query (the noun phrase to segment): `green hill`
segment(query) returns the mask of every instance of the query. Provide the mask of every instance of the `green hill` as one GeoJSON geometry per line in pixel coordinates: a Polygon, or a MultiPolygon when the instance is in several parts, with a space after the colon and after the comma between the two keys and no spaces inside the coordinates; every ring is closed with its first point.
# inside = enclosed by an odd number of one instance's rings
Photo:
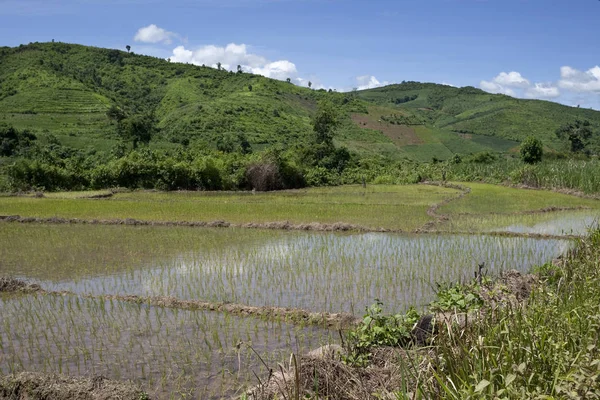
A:
{"type": "MultiPolygon", "coordinates": [[[[600,125],[600,112],[588,109],[575,108],[547,101],[518,99],[503,95],[491,94],[472,87],[459,88],[443,85],[413,82],[404,83],[359,92],[360,99],[387,107],[393,107],[400,112],[413,113],[425,121],[427,125],[464,138],[475,144],[490,147],[499,151],[504,151],[529,136],[535,136],[542,140],[546,146],[559,150],[562,145],[555,135],[555,131],[561,126],[577,120],[588,120],[596,127],[600,125]]],[[[444,144],[447,139],[440,139],[444,144]]]]}
{"type": "Polygon", "coordinates": [[[327,98],[336,105],[342,118],[335,142],[363,155],[383,155],[392,159],[408,158],[425,161],[450,158],[454,154],[465,154],[483,151],[511,151],[527,136],[536,135],[550,148],[561,147],[553,132],[561,125],[579,119],[587,119],[595,126],[600,125],[600,112],[568,107],[549,102],[516,99],[501,95],[494,95],[472,88],[460,88],[411,82],[353,93],[339,93],[310,89],[248,73],[236,73],[209,68],[170,62],[162,59],[115,50],[60,43],[34,43],[14,48],[0,48],[0,123],[31,131],[39,136],[54,135],[62,144],[77,148],[110,149],[119,143],[116,122],[106,115],[111,107],[128,115],[143,114],[152,115],[157,130],[149,145],[153,148],[171,148],[196,143],[214,147],[225,138],[245,137],[255,150],[278,143],[289,145],[303,141],[311,134],[311,118],[320,99],[327,98]]]}

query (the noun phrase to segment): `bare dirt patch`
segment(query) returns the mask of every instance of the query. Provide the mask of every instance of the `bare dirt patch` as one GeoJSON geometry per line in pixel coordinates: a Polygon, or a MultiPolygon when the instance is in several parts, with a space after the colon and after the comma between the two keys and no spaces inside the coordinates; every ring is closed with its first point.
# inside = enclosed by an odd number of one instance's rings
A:
{"type": "Polygon", "coordinates": [[[368,114],[352,114],[351,117],[352,121],[357,124],[361,128],[379,131],[389,138],[398,146],[415,145],[424,143],[418,136],[413,128],[405,125],[397,125],[386,122],[380,119],[380,116],[368,114]]]}
{"type": "Polygon", "coordinates": [[[142,391],[140,387],[131,382],[122,382],[110,380],[102,376],[86,378],[76,378],[59,375],[50,375],[24,372],[14,375],[0,376],[0,399],[13,400],[45,400],[50,399],[73,400],[105,400],[112,399],[133,400],[148,399],[147,395],[142,391]]]}

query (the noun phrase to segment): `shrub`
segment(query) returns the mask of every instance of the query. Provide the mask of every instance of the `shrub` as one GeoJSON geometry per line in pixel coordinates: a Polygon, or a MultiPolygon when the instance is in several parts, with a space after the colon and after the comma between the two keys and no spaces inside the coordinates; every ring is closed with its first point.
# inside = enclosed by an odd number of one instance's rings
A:
{"type": "Polygon", "coordinates": [[[268,191],[282,189],[283,187],[283,183],[278,165],[272,162],[266,162],[259,162],[249,165],[246,171],[246,179],[252,189],[260,191],[268,191]]]}
{"type": "Polygon", "coordinates": [[[542,160],[543,152],[543,147],[542,142],[538,139],[534,137],[529,137],[521,143],[520,150],[521,158],[525,163],[530,164],[534,164],[539,162],[542,160]]]}

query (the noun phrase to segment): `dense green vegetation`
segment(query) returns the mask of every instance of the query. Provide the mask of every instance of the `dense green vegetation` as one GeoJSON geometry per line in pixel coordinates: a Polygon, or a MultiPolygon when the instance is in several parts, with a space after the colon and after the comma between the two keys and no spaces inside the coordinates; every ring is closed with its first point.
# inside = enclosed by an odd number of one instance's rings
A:
{"type": "Polygon", "coordinates": [[[119,187],[171,190],[268,190],[355,183],[414,183],[430,179],[481,180],[597,192],[598,186],[589,174],[598,170],[594,156],[598,153],[600,113],[546,102],[520,100],[475,89],[409,82],[366,91],[346,93],[309,89],[247,73],[181,64],[128,52],[60,43],[35,43],[14,48],[0,48],[0,191],[54,190],[83,190],[119,187]],[[536,142],[521,148],[523,162],[518,159],[519,144],[527,138],[536,142]],[[539,163],[543,153],[549,160],[539,163]],[[576,157],[579,161],[560,161],[576,157]]]}
{"type": "MultiPolygon", "coordinates": [[[[593,110],[570,107],[546,101],[517,99],[508,96],[491,94],[472,87],[459,88],[436,84],[412,82],[403,83],[359,92],[359,98],[382,105],[390,105],[397,104],[400,109],[409,110],[439,128],[464,135],[480,135],[522,141],[529,136],[534,136],[542,141],[548,147],[557,150],[564,150],[567,144],[554,134],[559,129],[576,121],[588,121],[596,132],[600,121],[600,113],[593,110]],[[398,103],[398,98],[403,100],[398,103]]],[[[596,147],[598,144],[598,134],[594,139],[596,147]]]]}

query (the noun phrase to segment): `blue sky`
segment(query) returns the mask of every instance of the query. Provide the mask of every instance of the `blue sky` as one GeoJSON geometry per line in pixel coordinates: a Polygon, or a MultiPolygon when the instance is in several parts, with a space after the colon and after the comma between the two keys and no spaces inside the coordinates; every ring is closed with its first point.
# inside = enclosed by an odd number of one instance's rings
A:
{"type": "Polygon", "coordinates": [[[291,78],[298,84],[305,85],[310,79],[314,86],[347,90],[409,80],[425,81],[464,86],[471,85],[489,91],[527,98],[539,98],[600,109],[600,0],[376,0],[370,1],[342,0],[7,0],[0,0],[0,45],[13,46],[34,41],[59,41],[123,49],[128,43],[134,52],[169,58],[174,61],[213,65],[219,62],[233,69],[240,63],[246,70],[279,79],[291,78]]]}

